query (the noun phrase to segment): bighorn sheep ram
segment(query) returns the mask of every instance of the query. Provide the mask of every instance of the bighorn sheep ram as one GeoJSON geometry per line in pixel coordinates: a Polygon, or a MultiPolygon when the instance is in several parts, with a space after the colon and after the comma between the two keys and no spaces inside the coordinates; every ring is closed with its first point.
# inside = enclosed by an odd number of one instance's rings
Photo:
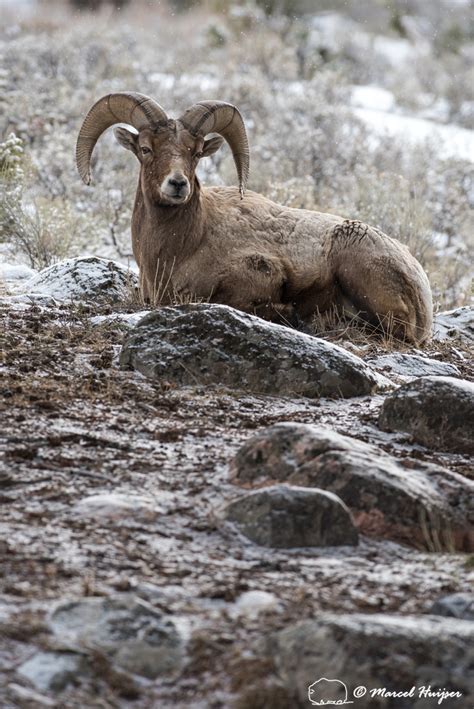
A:
{"type": "Polygon", "coordinates": [[[179,119],[169,119],[163,109],[153,99],[138,93],[122,92],[104,96],[91,108],[81,127],[77,143],[77,166],[83,182],[90,184],[90,161],[95,144],[103,132],[112,125],[122,123],[132,126],[137,134],[121,127],[115,129],[115,136],[121,145],[135,154],[141,165],[132,221],[133,252],[140,270],[142,295],[153,303],[158,292],[160,302],[170,303],[177,298],[197,298],[225,304],[272,319],[308,321],[316,312],[323,312],[332,306],[358,313],[367,321],[391,330],[396,336],[419,344],[429,338],[432,324],[432,304],[430,286],[423,269],[404,245],[367,224],[328,214],[281,206],[254,192],[244,194],[249,172],[249,146],[242,116],[235,106],[221,101],[203,101],[188,108],[179,119]],[[202,187],[195,173],[199,160],[216,152],[225,140],[230,145],[238,175],[239,187],[202,187]],[[211,132],[219,135],[206,140],[211,132]]]}

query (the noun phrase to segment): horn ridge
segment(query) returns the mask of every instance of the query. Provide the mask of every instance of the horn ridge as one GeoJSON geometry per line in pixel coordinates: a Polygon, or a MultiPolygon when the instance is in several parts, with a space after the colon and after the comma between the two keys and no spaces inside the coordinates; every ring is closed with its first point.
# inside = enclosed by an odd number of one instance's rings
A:
{"type": "Polygon", "coordinates": [[[148,125],[155,125],[168,120],[165,112],[159,104],[149,97],[143,94],[132,92],[118,92],[105,95],[94,104],[86,115],[79,132],[76,147],[76,162],[79,173],[85,184],[90,184],[91,178],[90,161],[96,142],[105,130],[117,123],[129,124],[138,131],[148,125]]]}
{"type": "Polygon", "coordinates": [[[238,174],[240,192],[243,197],[249,173],[249,148],[247,134],[242,116],[238,108],[231,103],[217,101],[201,101],[188,108],[179,119],[183,126],[192,133],[204,137],[209,133],[214,132],[222,135],[230,146],[238,174]]]}

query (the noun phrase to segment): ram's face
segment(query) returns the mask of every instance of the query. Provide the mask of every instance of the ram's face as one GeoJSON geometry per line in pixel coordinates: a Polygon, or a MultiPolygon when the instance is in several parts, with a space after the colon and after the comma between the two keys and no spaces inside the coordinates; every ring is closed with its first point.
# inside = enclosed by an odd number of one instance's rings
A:
{"type": "Polygon", "coordinates": [[[219,137],[206,141],[201,137],[195,137],[181,126],[178,122],[170,120],[168,126],[157,130],[146,128],[136,135],[123,128],[116,129],[115,134],[121,145],[134,152],[141,164],[141,186],[146,195],[153,201],[163,205],[172,206],[182,205],[189,201],[193,193],[195,185],[195,170],[200,159],[215,152],[222,145],[223,139],[219,137]]]}

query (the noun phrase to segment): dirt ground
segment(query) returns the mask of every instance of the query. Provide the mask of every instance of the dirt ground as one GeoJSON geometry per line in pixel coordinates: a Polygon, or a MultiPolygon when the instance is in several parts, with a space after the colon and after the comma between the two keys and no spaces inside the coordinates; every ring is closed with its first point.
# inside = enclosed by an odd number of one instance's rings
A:
{"type": "MultiPolygon", "coordinates": [[[[188,641],[187,664],[178,681],[141,682],[111,667],[103,656],[95,658],[95,676],[65,691],[53,706],[62,707],[244,707],[259,707],[258,687],[276,680],[260,641],[274,630],[315,615],[318,611],[424,613],[438,596],[469,589],[474,559],[473,555],[430,553],[364,537],[355,549],[273,550],[256,546],[216,520],[215,511],[236,493],[227,479],[227,465],[240,444],[259,429],[279,421],[315,422],[379,445],[396,456],[410,456],[441,464],[467,476],[471,474],[467,457],[434,453],[410,444],[401,436],[380,433],[375,423],[382,396],[342,401],[270,398],[202,388],[179,390],[167,382],[153,383],[134,372],[121,371],[116,362],[126,329],[116,321],[92,326],[90,317],[98,312],[89,306],[63,306],[48,309],[35,306],[23,311],[2,306],[3,355],[0,490],[0,707],[31,706],[13,703],[7,685],[16,681],[15,668],[38,648],[58,648],[58,640],[48,632],[45,616],[59,599],[132,591],[172,616],[188,641]],[[154,521],[134,519],[117,522],[78,515],[73,506],[88,495],[111,491],[152,495],[161,513],[154,521]],[[235,600],[247,590],[269,591],[278,598],[275,607],[256,616],[238,612],[235,600]]],[[[469,378],[465,355],[458,349],[437,344],[426,351],[460,366],[469,378]]]]}

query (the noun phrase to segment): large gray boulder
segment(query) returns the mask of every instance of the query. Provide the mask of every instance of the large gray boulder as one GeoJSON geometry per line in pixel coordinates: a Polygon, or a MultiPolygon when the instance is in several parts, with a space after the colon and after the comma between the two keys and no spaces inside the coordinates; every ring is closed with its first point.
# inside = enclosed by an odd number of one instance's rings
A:
{"type": "Polygon", "coordinates": [[[324,491],[284,485],[276,485],[241,497],[229,503],[222,512],[224,519],[234,522],[244,535],[259,545],[277,548],[285,548],[319,546],[357,545],[358,535],[346,505],[335,495],[324,491]]]}
{"type": "Polygon", "coordinates": [[[447,377],[433,377],[422,378],[406,384],[390,394],[385,400],[379,415],[379,426],[384,430],[405,432],[410,434],[413,440],[430,448],[461,453],[474,453],[474,384],[468,381],[447,377]]]}
{"type": "Polygon", "coordinates": [[[161,308],[145,317],[130,334],[124,344],[120,358],[122,367],[132,367],[148,377],[181,385],[217,385],[264,394],[315,397],[349,397],[371,394],[380,386],[388,386],[388,380],[373,371],[359,358],[328,342],[264,320],[223,305],[205,304],[190,304],[181,306],[161,308]]]}
{"type": "Polygon", "coordinates": [[[362,614],[344,615],[324,614],[315,619],[304,621],[269,637],[268,650],[276,666],[278,676],[285,686],[292,700],[291,706],[300,709],[318,701],[331,699],[344,700],[347,690],[347,700],[365,709],[429,709],[440,704],[437,692],[450,692],[441,703],[441,707],[474,707],[474,624],[467,621],[431,616],[399,616],[384,614],[362,614]],[[338,679],[339,685],[331,685],[326,681],[338,679]]]}
{"type": "Polygon", "coordinates": [[[122,300],[131,294],[133,290],[138,284],[137,275],[119,263],[111,260],[93,256],[81,258],[73,258],[61,261],[46,268],[30,279],[23,283],[22,290],[33,298],[37,295],[49,296],[61,301],[80,300],[107,301],[122,300]]]}
{"type": "Polygon", "coordinates": [[[240,448],[230,466],[230,478],[239,485],[257,487],[274,483],[285,483],[330,491],[340,497],[351,511],[355,524],[360,531],[371,536],[386,538],[433,550],[448,550],[453,548],[467,550],[474,548],[474,482],[441,467],[417,461],[399,460],[368,444],[314,425],[297,423],[279,423],[254,435],[240,448]]]}
{"type": "Polygon", "coordinates": [[[112,598],[90,597],[63,602],[54,610],[50,620],[51,630],[58,639],[86,651],[96,648],[106,654],[121,668],[129,672],[153,679],[159,676],[173,676],[180,672],[183,656],[183,643],[179,633],[172,621],[146,602],[128,594],[122,594],[112,598]]]}

